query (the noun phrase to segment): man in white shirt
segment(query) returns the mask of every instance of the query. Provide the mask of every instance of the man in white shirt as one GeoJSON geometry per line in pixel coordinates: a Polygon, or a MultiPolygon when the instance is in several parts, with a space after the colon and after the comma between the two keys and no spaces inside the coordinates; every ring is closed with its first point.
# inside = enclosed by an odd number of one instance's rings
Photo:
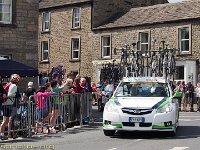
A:
{"type": "Polygon", "coordinates": [[[15,103],[15,98],[17,91],[17,85],[20,80],[20,76],[17,74],[12,74],[10,80],[11,83],[8,90],[7,99],[2,105],[3,107],[2,106],[3,112],[3,120],[0,127],[0,137],[3,141],[4,140],[8,138],[4,136],[5,127],[8,123],[11,124],[11,116],[13,105],[14,101],[15,103]]]}

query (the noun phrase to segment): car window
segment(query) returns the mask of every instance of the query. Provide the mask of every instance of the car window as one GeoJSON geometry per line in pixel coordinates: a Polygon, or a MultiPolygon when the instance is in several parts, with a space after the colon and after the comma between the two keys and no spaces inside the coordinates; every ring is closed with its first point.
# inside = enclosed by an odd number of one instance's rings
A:
{"type": "Polygon", "coordinates": [[[168,85],[164,83],[140,83],[122,82],[116,90],[115,95],[117,97],[123,96],[128,97],[167,97],[169,96],[169,92],[168,85]]]}

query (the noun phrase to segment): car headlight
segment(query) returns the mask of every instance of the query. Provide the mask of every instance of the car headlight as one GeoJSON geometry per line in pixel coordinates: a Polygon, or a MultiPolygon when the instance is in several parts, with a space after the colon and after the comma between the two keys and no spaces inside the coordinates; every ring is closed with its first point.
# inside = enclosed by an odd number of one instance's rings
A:
{"type": "Polygon", "coordinates": [[[167,113],[172,111],[173,110],[173,106],[171,102],[169,103],[168,103],[163,107],[157,110],[157,113],[167,113]]]}
{"type": "Polygon", "coordinates": [[[107,102],[104,108],[106,111],[111,112],[119,113],[119,111],[118,106],[110,102],[107,102]]]}

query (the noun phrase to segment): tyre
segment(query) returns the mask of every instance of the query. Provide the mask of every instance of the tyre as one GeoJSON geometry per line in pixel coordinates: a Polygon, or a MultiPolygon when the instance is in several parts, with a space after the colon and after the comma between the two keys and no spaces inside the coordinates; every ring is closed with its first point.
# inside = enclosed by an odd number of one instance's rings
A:
{"type": "Polygon", "coordinates": [[[116,131],[114,130],[102,130],[104,131],[104,135],[107,136],[114,136],[114,135],[116,131]]]}
{"type": "Polygon", "coordinates": [[[172,137],[176,135],[176,128],[175,131],[169,131],[168,134],[171,138],[172,137]]]}
{"type": "Polygon", "coordinates": [[[176,122],[174,130],[172,131],[167,132],[170,137],[171,135],[171,137],[176,135],[177,131],[177,128],[178,124],[176,122]]]}
{"type": "Polygon", "coordinates": [[[99,112],[103,112],[102,100],[103,99],[99,98],[98,103],[98,110],[99,112]]]}

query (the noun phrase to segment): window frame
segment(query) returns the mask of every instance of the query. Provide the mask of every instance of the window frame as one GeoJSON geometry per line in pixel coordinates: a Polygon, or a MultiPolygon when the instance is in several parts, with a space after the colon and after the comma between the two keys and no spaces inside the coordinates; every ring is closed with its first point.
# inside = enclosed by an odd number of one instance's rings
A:
{"type": "Polygon", "coordinates": [[[178,26],[177,29],[177,46],[180,50],[180,54],[191,54],[192,48],[192,43],[191,45],[192,37],[192,30],[191,25],[185,25],[183,26],[178,26]],[[185,29],[183,28],[188,28],[189,30],[189,39],[183,39],[182,41],[181,37],[181,33],[180,35],[181,29],[185,29]],[[184,41],[189,41],[189,50],[187,51],[182,51],[181,48],[181,42],[184,41]]]}
{"type": "Polygon", "coordinates": [[[41,42],[41,62],[49,62],[49,58],[50,46],[50,40],[44,40],[42,41],[41,42]],[[48,53],[48,58],[44,60],[43,58],[44,54],[44,51],[47,51],[48,53]],[[47,42],[48,46],[48,50],[44,50],[43,47],[44,49],[44,44],[42,43],[47,42]]]}
{"type": "Polygon", "coordinates": [[[101,46],[100,44],[101,50],[101,58],[104,59],[111,59],[112,57],[112,45],[111,41],[112,43],[111,34],[103,34],[105,35],[101,35],[100,38],[100,42],[101,46]],[[105,46],[103,45],[104,43],[103,39],[109,37],[110,39],[110,44],[108,47],[108,45],[105,46]],[[104,48],[108,48],[109,47],[110,49],[110,56],[105,56],[104,53],[104,48]]]}
{"type": "Polygon", "coordinates": [[[81,53],[80,50],[81,52],[81,40],[80,36],[74,36],[72,37],[71,38],[71,43],[70,41],[71,45],[70,47],[71,49],[71,60],[78,61],[80,60],[81,56],[80,57],[81,53]],[[75,50],[73,48],[73,39],[78,39],[79,41],[79,48],[75,50]],[[73,56],[74,52],[73,54],[74,51],[78,51],[78,58],[74,58],[73,56]]]}
{"type": "Polygon", "coordinates": [[[81,28],[81,7],[73,7],[72,10],[72,29],[77,29],[81,28]],[[75,12],[75,10],[79,9],[77,10],[79,10],[79,14],[78,21],[76,21],[75,12]],[[75,26],[76,23],[78,23],[78,26],[75,26]]]}
{"type": "Polygon", "coordinates": [[[150,45],[151,47],[150,42],[150,31],[148,30],[142,30],[144,31],[139,31],[138,34],[138,41],[140,41],[137,46],[137,50],[140,51],[142,51],[142,45],[148,45],[147,51],[150,51],[150,45]],[[148,42],[146,43],[142,43],[141,41],[141,37],[142,33],[147,33],[148,35],[148,42]],[[138,49],[138,47],[139,47],[139,48],[138,49]]]}
{"type": "MultiPolygon", "coordinates": [[[[13,16],[14,10],[14,6],[16,2],[13,2],[13,0],[11,0],[11,2],[10,6],[11,4],[10,9],[10,13],[9,11],[10,15],[10,21],[8,22],[2,21],[4,20],[0,21],[0,24],[5,25],[12,25],[14,21],[14,14],[13,16]]],[[[0,3],[5,5],[7,3],[0,3]]],[[[3,10],[2,13],[3,15],[3,10]]]]}
{"type": "Polygon", "coordinates": [[[42,12],[42,24],[41,31],[44,32],[50,32],[51,24],[51,12],[42,12]],[[46,14],[48,14],[49,15],[48,20],[49,21],[44,20],[45,13],[46,14]],[[48,22],[49,24],[49,28],[47,29],[45,29],[45,23],[48,22]]]}

